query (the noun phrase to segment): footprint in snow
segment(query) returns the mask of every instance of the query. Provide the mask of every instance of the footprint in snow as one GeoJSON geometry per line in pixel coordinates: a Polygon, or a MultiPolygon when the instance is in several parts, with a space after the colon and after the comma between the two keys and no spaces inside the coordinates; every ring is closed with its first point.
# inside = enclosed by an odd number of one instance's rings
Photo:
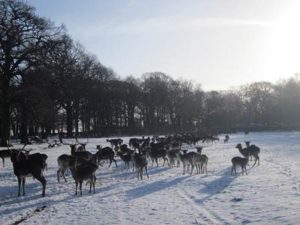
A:
{"type": "Polygon", "coordinates": [[[238,198],[234,197],[236,198],[231,199],[231,202],[239,202],[243,200],[242,198],[238,198]]]}

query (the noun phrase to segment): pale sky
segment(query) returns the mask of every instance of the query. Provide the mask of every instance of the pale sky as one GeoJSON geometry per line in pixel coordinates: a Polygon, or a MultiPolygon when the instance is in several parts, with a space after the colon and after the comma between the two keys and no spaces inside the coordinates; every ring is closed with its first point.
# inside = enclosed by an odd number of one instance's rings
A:
{"type": "Polygon", "coordinates": [[[97,56],[100,62],[111,68],[121,77],[132,75],[139,78],[145,72],[161,71],[173,77],[187,79],[202,84],[203,90],[220,89],[228,89],[232,87],[256,81],[269,81],[273,82],[290,77],[300,71],[300,1],[296,0],[146,0],[50,0],[26,0],[31,5],[36,7],[38,14],[52,20],[57,24],[65,24],[70,35],[79,42],[91,53],[97,56]]]}

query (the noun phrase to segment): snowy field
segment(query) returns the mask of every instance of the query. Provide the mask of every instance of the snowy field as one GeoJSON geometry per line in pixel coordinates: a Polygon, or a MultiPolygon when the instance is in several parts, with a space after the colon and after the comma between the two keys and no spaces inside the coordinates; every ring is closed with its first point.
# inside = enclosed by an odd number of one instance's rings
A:
{"type": "MultiPolygon", "coordinates": [[[[48,170],[44,172],[47,180],[46,197],[41,198],[41,186],[39,182],[28,177],[26,181],[26,196],[17,198],[17,180],[12,170],[10,159],[6,160],[6,165],[4,169],[0,161],[0,225],[19,223],[24,224],[109,224],[147,224],[151,225],[164,224],[254,224],[300,224],[300,132],[267,132],[263,133],[237,134],[230,135],[229,143],[223,144],[224,136],[220,136],[221,140],[217,143],[205,147],[203,151],[209,158],[207,175],[182,175],[182,168],[174,168],[162,167],[162,161],[158,168],[149,166],[149,179],[138,180],[132,171],[122,171],[123,164],[118,157],[119,169],[112,165],[110,169],[107,164],[97,170],[96,194],[88,194],[89,186],[83,186],[83,196],[74,196],[75,190],[75,185],[71,175],[67,176],[68,183],[62,182],[58,184],[56,177],[57,165],[57,157],[63,153],[71,154],[68,145],[52,149],[47,149],[47,144],[27,146],[26,149],[35,149],[31,152],[42,152],[48,155],[48,170]],[[261,148],[261,164],[251,168],[252,162],[250,163],[248,176],[230,176],[231,158],[240,155],[234,145],[248,140],[257,145],[261,148]]],[[[90,139],[86,149],[96,153],[96,145],[109,146],[105,139],[90,139]]],[[[193,146],[189,146],[189,150],[194,150],[193,146]]],[[[129,138],[124,138],[126,144],[129,138]]],[[[85,142],[86,138],[79,141],[85,142]]]]}

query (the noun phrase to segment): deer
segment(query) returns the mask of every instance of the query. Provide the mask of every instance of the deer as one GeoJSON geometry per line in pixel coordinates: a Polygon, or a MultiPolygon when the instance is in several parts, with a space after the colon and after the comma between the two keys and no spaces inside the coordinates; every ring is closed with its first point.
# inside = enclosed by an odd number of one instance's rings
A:
{"type": "Polygon", "coordinates": [[[254,165],[255,165],[257,161],[259,166],[260,162],[260,157],[259,159],[260,148],[258,146],[254,145],[250,145],[250,141],[246,141],[245,143],[247,147],[249,153],[250,159],[251,161],[253,156],[255,159],[255,161],[254,165]]]}
{"type": "Polygon", "coordinates": [[[229,139],[229,135],[225,135],[224,143],[228,143],[229,139]]]}
{"type": "Polygon", "coordinates": [[[197,150],[197,152],[188,152],[187,154],[187,150],[183,151],[184,153],[183,155],[179,155],[179,158],[180,156],[182,163],[183,161],[184,170],[183,174],[185,174],[185,167],[187,166],[189,170],[189,166],[191,166],[190,176],[191,175],[192,175],[194,169],[196,166],[196,172],[197,174],[204,173],[204,170],[207,174],[207,168],[208,158],[206,155],[202,154],[202,147],[198,147],[197,150]]]}
{"type": "Polygon", "coordinates": [[[57,161],[59,168],[57,172],[57,179],[59,184],[60,182],[60,177],[62,176],[64,179],[66,183],[67,181],[65,177],[65,172],[69,167],[69,162],[72,156],[71,155],[63,154],[61,155],[57,158],[57,161]]]}
{"type": "Polygon", "coordinates": [[[208,157],[204,154],[202,155],[200,155],[200,166],[199,171],[200,173],[204,173],[204,171],[207,175],[207,171],[208,157]]]}
{"type": "Polygon", "coordinates": [[[185,175],[186,169],[186,167],[189,167],[192,163],[193,165],[193,158],[191,158],[195,155],[193,154],[187,154],[187,150],[182,150],[183,154],[182,155],[179,151],[177,154],[177,156],[182,163],[183,165],[183,175],[185,175]]]}
{"type": "Polygon", "coordinates": [[[194,168],[196,165],[197,174],[198,172],[198,159],[200,155],[198,153],[194,152],[190,152],[186,153],[185,151],[184,155],[185,154],[189,161],[188,165],[187,163],[188,168],[188,170],[190,165],[191,167],[190,175],[192,175],[194,168]]]}
{"type": "Polygon", "coordinates": [[[256,146],[252,145],[248,147],[243,149],[241,144],[237,144],[236,147],[239,151],[244,157],[249,156],[249,157],[252,156],[255,158],[255,162],[253,166],[258,162],[258,166],[259,164],[259,155],[258,155],[260,151],[260,150],[261,149],[256,146]]]}
{"type": "MultiPolygon", "coordinates": [[[[123,145],[123,147],[122,145],[120,151],[117,152],[117,154],[121,159],[123,162],[124,160],[125,168],[127,168],[127,172],[129,168],[129,164],[132,160],[133,162],[133,157],[134,151],[128,148],[127,145],[123,145]]],[[[134,168],[134,162],[133,164],[133,170],[134,168]]]]}
{"type": "Polygon", "coordinates": [[[111,148],[114,149],[115,149],[123,143],[123,140],[119,138],[115,139],[107,139],[106,141],[110,143],[111,144],[111,148]]]}
{"type": "MultiPolygon", "coordinates": [[[[204,154],[202,154],[202,151],[203,147],[196,147],[197,151],[196,155],[194,152],[191,158],[195,167],[196,167],[197,173],[197,174],[202,173],[207,173],[207,171],[208,157],[204,154]]],[[[193,153],[187,153],[191,155],[193,153]]],[[[193,165],[192,168],[193,170],[193,165]]]]}
{"type": "Polygon", "coordinates": [[[177,167],[180,166],[180,163],[177,157],[177,155],[180,150],[181,149],[170,149],[172,150],[167,150],[167,155],[169,163],[170,168],[171,167],[175,167],[175,163],[177,159],[177,167]]]}
{"type": "Polygon", "coordinates": [[[246,148],[243,149],[241,144],[240,143],[236,145],[236,147],[243,156],[246,157],[248,154],[248,149],[246,148]]]}
{"type": "Polygon", "coordinates": [[[33,178],[37,179],[42,185],[42,195],[44,198],[45,194],[46,184],[47,183],[45,178],[43,175],[43,171],[45,167],[45,161],[44,156],[38,157],[38,154],[33,157],[29,157],[27,158],[25,154],[20,151],[12,150],[11,151],[11,160],[13,164],[14,173],[17,177],[18,181],[18,196],[20,196],[21,188],[22,185],[23,195],[25,195],[25,177],[29,176],[33,176],[33,178]]]}
{"type": "Polygon", "coordinates": [[[116,160],[114,158],[115,154],[113,150],[111,149],[113,148],[107,147],[103,148],[99,147],[99,149],[95,154],[97,158],[98,164],[100,164],[101,160],[109,160],[110,162],[109,167],[111,166],[112,162],[114,162],[116,167],[118,167],[117,164],[116,160]]]}
{"type": "Polygon", "coordinates": [[[245,155],[245,158],[241,157],[233,157],[231,161],[232,163],[231,175],[233,175],[233,171],[235,172],[235,176],[237,174],[236,171],[236,167],[239,166],[242,168],[242,175],[244,175],[244,171],[245,172],[247,176],[247,171],[246,167],[248,163],[249,159],[249,155],[247,152],[245,155]]]}
{"type": "Polygon", "coordinates": [[[143,172],[145,169],[145,172],[148,178],[149,178],[147,170],[147,162],[146,155],[144,154],[139,153],[135,153],[133,157],[134,161],[135,169],[136,167],[137,178],[142,180],[143,178],[143,172]]]}
{"type": "Polygon", "coordinates": [[[69,163],[69,167],[71,171],[73,179],[75,180],[76,188],[75,195],[77,195],[78,189],[78,184],[79,186],[80,194],[82,197],[82,185],[83,181],[88,181],[90,184],[90,189],[89,193],[91,193],[93,186],[93,193],[95,193],[95,188],[96,178],[95,173],[98,168],[98,166],[95,161],[86,161],[79,164],[78,163],[78,159],[76,156],[75,159],[70,160],[69,163]]]}
{"type": "Polygon", "coordinates": [[[166,157],[167,153],[168,152],[164,149],[160,149],[162,148],[158,149],[152,148],[151,149],[149,153],[149,155],[152,160],[152,168],[153,166],[154,160],[156,163],[158,168],[159,164],[158,166],[158,159],[161,158],[164,160],[163,166],[164,166],[166,161],[168,162],[168,158],[166,157]]]}

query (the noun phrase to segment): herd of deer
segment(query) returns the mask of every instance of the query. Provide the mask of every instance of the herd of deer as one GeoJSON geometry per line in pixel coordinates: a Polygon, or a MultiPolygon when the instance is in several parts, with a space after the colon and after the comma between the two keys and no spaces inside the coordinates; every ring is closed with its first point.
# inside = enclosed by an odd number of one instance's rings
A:
{"type": "MultiPolygon", "coordinates": [[[[182,149],[182,141],[179,141],[169,136],[164,138],[154,136],[150,141],[150,138],[131,138],[128,145],[123,143],[123,139],[106,139],[112,146],[103,148],[99,145],[96,146],[97,150],[94,154],[86,150],[86,143],[79,143],[77,139],[75,144],[68,144],[71,150],[69,154],[62,154],[57,159],[58,166],[57,175],[58,183],[61,177],[67,182],[65,175],[66,171],[70,170],[76,185],[75,195],[77,195],[79,185],[80,196],[82,193],[82,183],[85,181],[90,184],[90,194],[92,190],[95,194],[96,172],[103,160],[109,160],[111,167],[112,161],[118,167],[115,157],[118,156],[124,163],[125,169],[130,169],[130,164],[132,165],[132,169],[136,171],[137,179],[143,179],[144,171],[148,179],[148,161],[152,161],[152,168],[155,161],[157,168],[159,165],[159,160],[163,159],[163,167],[166,163],[171,167],[178,167],[182,164],[184,175],[188,170],[191,176],[195,168],[197,174],[203,173],[207,173],[208,156],[202,153],[202,147],[196,147],[197,152],[190,152],[182,149]]],[[[8,150],[0,150],[0,156],[3,161],[3,168],[5,159],[10,157],[13,165],[14,174],[18,177],[18,196],[21,196],[21,187],[22,185],[23,195],[25,195],[25,177],[31,175],[41,183],[43,188],[42,196],[45,196],[46,180],[42,173],[47,167],[46,161],[48,157],[46,154],[36,153],[32,154],[24,149],[26,145],[21,149],[12,149],[8,147],[8,150]]],[[[250,145],[250,142],[246,142],[246,149],[240,143],[236,147],[244,157],[236,157],[232,158],[232,167],[231,174],[235,173],[238,166],[242,168],[242,174],[247,173],[246,167],[249,161],[249,157],[254,157],[255,161],[254,166],[257,161],[259,166],[259,157],[260,149],[254,145],[250,145]]],[[[228,142],[229,136],[225,136],[226,142],[228,142]]]]}

